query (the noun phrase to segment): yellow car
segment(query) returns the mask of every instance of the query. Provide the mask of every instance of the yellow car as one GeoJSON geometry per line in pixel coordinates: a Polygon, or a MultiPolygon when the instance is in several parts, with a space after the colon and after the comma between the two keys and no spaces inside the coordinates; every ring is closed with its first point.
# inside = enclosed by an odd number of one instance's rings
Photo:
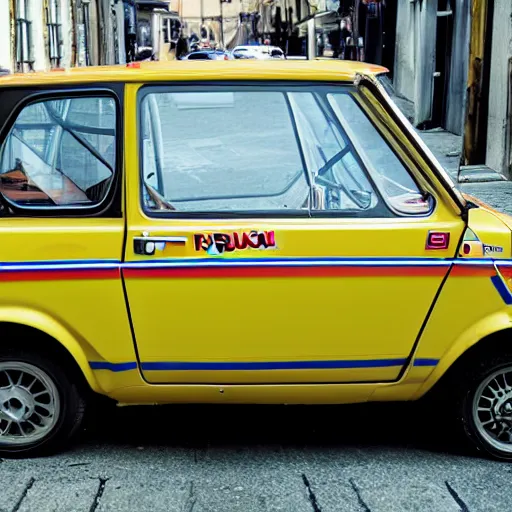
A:
{"type": "Polygon", "coordinates": [[[512,272],[512,219],[462,195],[390,99],[378,77],[385,69],[360,63],[335,61],[254,61],[156,63],[5,76],[0,79],[0,456],[28,456],[60,450],[79,428],[88,402],[99,393],[123,405],[165,403],[249,403],[338,404],[375,401],[414,401],[436,390],[464,434],[487,455],[512,460],[512,272]]]}

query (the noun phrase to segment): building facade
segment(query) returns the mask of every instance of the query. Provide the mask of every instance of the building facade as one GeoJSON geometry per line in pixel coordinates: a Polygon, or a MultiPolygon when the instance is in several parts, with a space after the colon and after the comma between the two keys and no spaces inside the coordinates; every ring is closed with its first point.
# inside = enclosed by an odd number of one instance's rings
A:
{"type": "Polygon", "coordinates": [[[441,127],[462,136],[464,121],[464,101],[468,71],[470,15],[471,0],[398,0],[396,30],[394,80],[395,92],[414,103],[414,124],[422,128],[441,127]]]}
{"type": "Polygon", "coordinates": [[[414,125],[420,128],[441,128],[464,137],[464,147],[461,161],[463,165],[485,166],[510,178],[512,169],[511,139],[512,99],[512,0],[398,0],[394,76],[394,86],[397,94],[411,101],[414,105],[414,125]]]}
{"type": "Polygon", "coordinates": [[[73,64],[73,29],[71,0],[6,0],[0,3],[0,67],[13,71],[38,71],[52,68],[67,67],[73,64]]]}
{"type": "Polygon", "coordinates": [[[171,31],[166,32],[166,21],[173,17],[169,9],[169,1],[157,0],[1,0],[0,5],[0,68],[15,72],[37,71],[78,66],[117,64],[137,59],[136,48],[150,49],[151,55],[166,57],[170,49],[171,31]]]}
{"type": "Polygon", "coordinates": [[[508,178],[512,179],[512,46],[512,0],[494,1],[494,11],[492,17],[492,39],[489,43],[490,47],[490,73],[487,118],[486,156],[486,163],[489,167],[505,174],[508,178]]]}

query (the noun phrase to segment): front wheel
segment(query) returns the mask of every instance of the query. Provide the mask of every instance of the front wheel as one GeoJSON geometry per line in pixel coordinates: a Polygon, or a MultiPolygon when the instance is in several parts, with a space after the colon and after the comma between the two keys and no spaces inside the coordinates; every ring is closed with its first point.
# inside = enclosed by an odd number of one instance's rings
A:
{"type": "Polygon", "coordinates": [[[468,439],[479,449],[489,456],[501,460],[512,461],[512,354],[484,358],[467,374],[465,391],[461,391],[457,408],[459,423],[462,427],[468,439]]]}
{"type": "Polygon", "coordinates": [[[27,457],[50,454],[61,449],[70,439],[82,423],[85,410],[85,401],[83,395],[70,377],[61,368],[58,363],[36,354],[13,350],[0,353],[0,457],[27,457]]]}

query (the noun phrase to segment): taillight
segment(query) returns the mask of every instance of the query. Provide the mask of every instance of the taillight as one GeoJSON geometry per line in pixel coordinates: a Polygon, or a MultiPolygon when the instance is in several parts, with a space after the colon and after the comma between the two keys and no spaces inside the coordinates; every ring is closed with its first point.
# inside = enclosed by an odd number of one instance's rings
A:
{"type": "Polygon", "coordinates": [[[224,60],[229,60],[228,56],[226,55],[224,55],[224,60]]]}

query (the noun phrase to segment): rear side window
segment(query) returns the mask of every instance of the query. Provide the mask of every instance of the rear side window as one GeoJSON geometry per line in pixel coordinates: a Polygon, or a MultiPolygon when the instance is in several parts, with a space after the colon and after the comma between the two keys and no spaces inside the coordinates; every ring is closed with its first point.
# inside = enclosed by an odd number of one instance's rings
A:
{"type": "Polygon", "coordinates": [[[106,197],[113,183],[116,163],[116,107],[114,99],[106,97],[75,97],[46,100],[29,104],[23,108],[2,144],[0,151],[0,193],[9,201],[20,207],[67,207],[93,207],[99,205],[106,197]]]}
{"type": "Polygon", "coordinates": [[[162,211],[190,214],[266,214],[386,217],[403,214],[429,213],[430,208],[409,172],[353,97],[354,90],[350,87],[312,86],[284,87],[233,86],[205,89],[190,87],[186,90],[175,88],[146,88],[142,93],[140,112],[142,139],[142,172],[143,206],[148,213],[162,211]]]}

